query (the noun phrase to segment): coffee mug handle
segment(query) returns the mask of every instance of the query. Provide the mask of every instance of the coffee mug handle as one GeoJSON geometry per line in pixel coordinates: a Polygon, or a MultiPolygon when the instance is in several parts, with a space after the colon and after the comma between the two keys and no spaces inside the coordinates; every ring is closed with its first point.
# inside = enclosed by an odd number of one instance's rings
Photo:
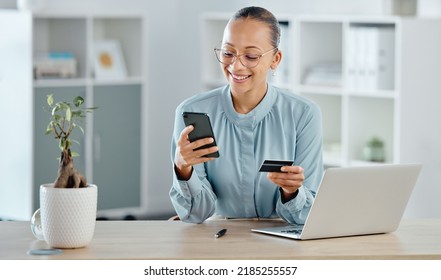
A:
{"type": "Polygon", "coordinates": [[[40,209],[37,209],[34,213],[31,219],[31,230],[34,236],[39,240],[44,240],[44,237],[42,229],[41,220],[40,209]]]}

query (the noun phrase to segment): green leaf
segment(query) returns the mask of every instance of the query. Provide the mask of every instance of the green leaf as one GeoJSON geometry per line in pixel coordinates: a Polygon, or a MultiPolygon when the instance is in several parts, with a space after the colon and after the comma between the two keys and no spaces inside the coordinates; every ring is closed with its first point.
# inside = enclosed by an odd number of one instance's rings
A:
{"type": "Polygon", "coordinates": [[[74,157],[78,157],[80,154],[76,152],[71,152],[71,156],[74,157]]]}
{"type": "Polygon", "coordinates": [[[49,106],[53,106],[52,105],[54,101],[53,96],[53,94],[50,94],[48,95],[47,96],[47,103],[49,106]]]}
{"type": "Polygon", "coordinates": [[[55,105],[53,108],[51,113],[53,117],[56,113],[56,112],[60,110],[59,106],[55,105]]]}
{"type": "Polygon", "coordinates": [[[99,108],[95,106],[96,107],[90,107],[85,109],[86,112],[94,112],[92,111],[99,108]]]}
{"type": "Polygon", "coordinates": [[[57,104],[59,108],[63,110],[66,110],[71,107],[70,106],[68,103],[64,102],[60,102],[56,104],[56,106],[57,104]]]}
{"type": "Polygon", "coordinates": [[[82,134],[84,134],[84,130],[83,127],[80,126],[75,124],[75,127],[79,128],[81,130],[82,134]]]}
{"type": "Polygon", "coordinates": [[[82,117],[82,111],[80,110],[75,110],[73,111],[72,112],[72,116],[74,117],[78,117],[78,118],[82,117]]]}
{"type": "Polygon", "coordinates": [[[76,96],[73,101],[76,107],[77,107],[81,106],[84,102],[84,99],[80,96],[76,96]]]}
{"type": "MultiPolygon", "coordinates": [[[[58,140],[58,145],[61,150],[70,149],[72,143],[81,144],[77,141],[71,139],[71,132],[77,128],[84,134],[85,132],[83,128],[77,124],[77,122],[81,123],[86,116],[86,113],[91,112],[98,107],[86,108],[83,109],[79,107],[85,103],[85,99],[80,96],[73,97],[73,104],[65,101],[56,102],[52,94],[48,94],[47,97],[48,108],[45,109],[51,113],[50,121],[46,129],[45,134],[53,134],[58,140]]],[[[78,152],[73,155],[78,156],[78,152]]]]}
{"type": "Polygon", "coordinates": [[[52,132],[52,122],[50,123],[49,124],[46,129],[45,134],[46,135],[53,133],[52,132]]]}
{"type": "Polygon", "coordinates": [[[71,120],[72,116],[72,112],[70,107],[69,106],[66,110],[66,119],[69,123],[71,120]]]}

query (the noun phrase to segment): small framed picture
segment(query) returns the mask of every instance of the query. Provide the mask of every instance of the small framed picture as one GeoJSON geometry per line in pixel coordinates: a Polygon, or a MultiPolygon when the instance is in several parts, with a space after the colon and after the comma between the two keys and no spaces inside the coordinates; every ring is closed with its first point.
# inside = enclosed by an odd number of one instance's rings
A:
{"type": "Polygon", "coordinates": [[[125,63],[120,44],[117,40],[104,40],[94,42],[94,62],[95,78],[98,79],[106,79],[106,80],[114,78],[127,78],[127,71],[125,63]]]}

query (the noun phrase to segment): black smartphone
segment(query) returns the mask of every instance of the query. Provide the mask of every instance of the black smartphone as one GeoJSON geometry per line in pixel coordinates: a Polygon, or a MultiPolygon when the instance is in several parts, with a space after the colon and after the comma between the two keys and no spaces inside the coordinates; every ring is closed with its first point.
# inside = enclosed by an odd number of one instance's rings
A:
{"type": "Polygon", "coordinates": [[[262,164],[259,170],[259,172],[282,172],[281,169],[284,166],[288,166],[293,165],[293,161],[275,160],[265,160],[262,164]]]}
{"type": "MultiPolygon", "coordinates": [[[[197,150],[215,146],[217,145],[216,142],[208,114],[204,113],[192,112],[183,112],[182,115],[186,126],[193,125],[195,129],[189,133],[189,138],[190,142],[209,137],[211,137],[215,140],[211,143],[198,148],[197,150]]],[[[219,153],[217,151],[210,154],[204,155],[204,157],[212,157],[216,158],[219,157],[219,153]]]]}

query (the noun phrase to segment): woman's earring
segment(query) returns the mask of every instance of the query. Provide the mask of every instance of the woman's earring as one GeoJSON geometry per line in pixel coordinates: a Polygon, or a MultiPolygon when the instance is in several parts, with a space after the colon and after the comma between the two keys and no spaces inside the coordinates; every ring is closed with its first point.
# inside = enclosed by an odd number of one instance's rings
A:
{"type": "Polygon", "coordinates": [[[271,72],[272,70],[272,75],[273,77],[276,76],[276,69],[273,69],[272,67],[271,72]]]}

